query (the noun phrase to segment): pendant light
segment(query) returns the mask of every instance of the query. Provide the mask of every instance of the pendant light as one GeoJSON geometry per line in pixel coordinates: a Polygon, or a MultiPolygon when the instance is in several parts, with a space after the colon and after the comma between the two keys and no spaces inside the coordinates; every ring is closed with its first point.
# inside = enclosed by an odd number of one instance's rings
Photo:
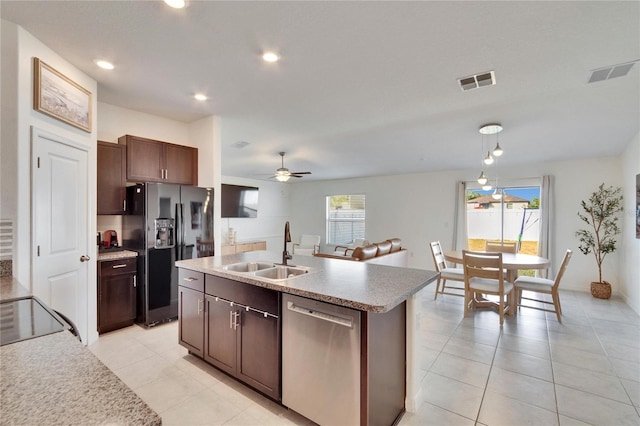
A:
{"type": "MultiPolygon", "coordinates": [[[[503,149],[499,146],[498,135],[503,129],[502,125],[498,123],[488,123],[480,127],[478,131],[482,136],[482,143],[481,154],[485,153],[484,142],[484,136],[490,137],[492,135],[496,135],[496,145],[493,151],[487,150],[486,156],[483,157],[482,162],[483,165],[492,165],[496,160],[499,157],[504,153],[503,149]]],[[[481,185],[483,190],[488,191],[492,189],[492,187],[483,169],[480,175],[476,181],[481,185]]],[[[491,196],[495,199],[499,199],[502,197],[502,193],[498,186],[497,178],[494,192],[491,196]]]]}

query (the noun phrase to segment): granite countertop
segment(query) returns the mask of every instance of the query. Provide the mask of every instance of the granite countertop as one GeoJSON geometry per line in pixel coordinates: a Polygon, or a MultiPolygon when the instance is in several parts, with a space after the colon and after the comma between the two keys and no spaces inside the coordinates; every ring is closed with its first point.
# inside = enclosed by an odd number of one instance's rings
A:
{"type": "MultiPolygon", "coordinates": [[[[0,406],[2,410],[0,417],[0,425],[34,425],[39,424],[90,425],[94,424],[107,425],[161,425],[161,418],[75,337],[68,330],[0,346],[0,406]]],[[[13,277],[1,277],[0,282],[0,300],[27,297],[32,294],[13,277]]]]}
{"type": "Polygon", "coordinates": [[[364,311],[379,313],[388,312],[439,277],[437,272],[427,270],[386,266],[336,259],[332,259],[309,256],[294,256],[288,263],[292,265],[302,266],[312,268],[309,273],[285,280],[275,281],[245,274],[235,273],[223,270],[222,266],[235,263],[249,261],[282,262],[281,253],[265,251],[256,251],[234,255],[209,257],[177,261],[176,266],[279,291],[364,311]]]}
{"type": "Polygon", "coordinates": [[[19,281],[12,277],[0,277],[0,301],[3,300],[22,297],[26,297],[31,295],[30,291],[29,291],[19,283],[19,281]]]}
{"type": "Polygon", "coordinates": [[[106,252],[99,252],[97,256],[97,261],[107,261],[123,259],[128,258],[132,258],[137,257],[137,252],[128,250],[118,250],[120,251],[106,252]]]}
{"type": "Polygon", "coordinates": [[[64,331],[0,347],[0,374],[2,378],[0,397],[2,412],[0,423],[15,425],[55,424],[76,425],[110,424],[115,425],[135,424],[140,425],[161,425],[161,418],[70,333],[64,331]]]}

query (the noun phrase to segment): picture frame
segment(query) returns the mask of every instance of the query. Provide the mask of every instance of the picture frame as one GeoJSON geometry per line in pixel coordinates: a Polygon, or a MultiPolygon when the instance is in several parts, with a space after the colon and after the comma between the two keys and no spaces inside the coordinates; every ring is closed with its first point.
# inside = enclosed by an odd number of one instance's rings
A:
{"type": "Polygon", "coordinates": [[[34,110],[38,111],[90,133],[92,128],[92,93],[70,79],[38,58],[34,56],[34,110]]]}

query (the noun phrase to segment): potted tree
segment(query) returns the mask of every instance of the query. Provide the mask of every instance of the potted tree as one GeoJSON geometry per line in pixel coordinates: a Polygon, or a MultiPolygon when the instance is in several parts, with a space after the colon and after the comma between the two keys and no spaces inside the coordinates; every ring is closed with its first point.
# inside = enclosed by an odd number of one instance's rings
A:
{"type": "Polygon", "coordinates": [[[608,299],[611,295],[611,284],[602,279],[602,264],[607,254],[615,252],[617,243],[616,236],[621,233],[618,224],[618,214],[623,210],[621,188],[615,188],[611,186],[605,189],[603,182],[594,193],[586,200],[581,201],[582,211],[578,212],[579,218],[588,225],[588,229],[579,229],[576,234],[580,241],[579,250],[585,255],[593,253],[597,263],[599,275],[599,282],[591,282],[591,294],[597,298],[608,299]]]}

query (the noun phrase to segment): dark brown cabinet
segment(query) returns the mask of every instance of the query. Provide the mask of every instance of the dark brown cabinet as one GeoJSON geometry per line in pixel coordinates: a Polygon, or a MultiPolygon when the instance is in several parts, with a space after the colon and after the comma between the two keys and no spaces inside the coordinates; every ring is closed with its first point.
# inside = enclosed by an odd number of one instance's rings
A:
{"type": "Polygon", "coordinates": [[[125,213],[126,209],[126,193],[125,189],[126,183],[126,151],[125,146],[113,143],[98,141],[97,146],[97,215],[120,215],[125,213]]]}
{"type": "Polygon", "coordinates": [[[118,143],[126,147],[126,180],[136,182],[149,182],[172,183],[197,186],[197,175],[198,153],[197,148],[173,144],[126,134],[118,139],[118,143]]]}
{"type": "Polygon", "coordinates": [[[280,294],[275,291],[219,277],[204,275],[204,292],[201,291],[201,273],[191,271],[179,268],[179,292],[180,296],[179,319],[179,343],[204,360],[276,400],[281,400],[280,381],[280,350],[281,340],[279,316],[280,308],[280,294]]]}
{"type": "Polygon", "coordinates": [[[179,344],[187,348],[189,352],[203,358],[204,338],[205,303],[204,296],[204,274],[183,269],[179,269],[179,284],[178,288],[179,294],[179,344]]]}
{"type": "Polygon", "coordinates": [[[136,316],[136,257],[116,260],[100,261],[98,271],[98,332],[103,333],[132,325],[136,316]]]}
{"type": "Polygon", "coordinates": [[[280,308],[280,294],[276,291],[210,275],[205,275],[205,291],[207,318],[205,325],[205,360],[239,379],[254,388],[276,400],[280,400],[280,347],[281,341],[279,316],[280,308]]]}

